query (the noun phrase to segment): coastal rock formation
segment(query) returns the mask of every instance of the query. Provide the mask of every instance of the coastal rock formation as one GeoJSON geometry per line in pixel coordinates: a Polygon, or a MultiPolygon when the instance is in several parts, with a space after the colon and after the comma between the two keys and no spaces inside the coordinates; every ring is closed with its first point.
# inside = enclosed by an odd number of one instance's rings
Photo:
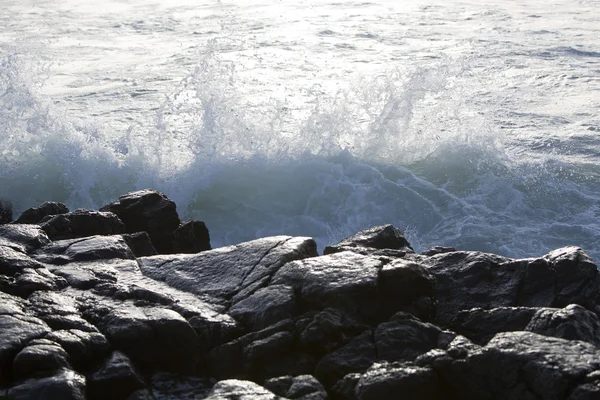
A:
{"type": "Polygon", "coordinates": [[[46,204],[17,223],[0,225],[0,399],[153,399],[159,397],[226,399],[361,399],[420,399],[591,399],[600,397],[600,277],[596,266],[583,250],[572,246],[556,250],[540,258],[517,260],[485,253],[436,247],[417,255],[397,228],[388,225],[368,229],[327,248],[327,255],[319,255],[312,238],[285,236],[268,237],[212,250],[205,224],[195,221],[181,225],[174,204],[159,192],[147,190],[124,195],[101,211],[57,210],[46,204]]]}

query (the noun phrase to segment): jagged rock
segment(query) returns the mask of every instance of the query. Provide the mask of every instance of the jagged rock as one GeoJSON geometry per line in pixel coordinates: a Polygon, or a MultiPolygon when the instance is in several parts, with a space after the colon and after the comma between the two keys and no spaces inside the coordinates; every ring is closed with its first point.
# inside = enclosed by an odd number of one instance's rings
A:
{"type": "Polygon", "coordinates": [[[285,395],[291,386],[293,381],[294,377],[290,375],[283,376],[272,378],[265,380],[263,387],[272,392],[278,396],[285,396],[285,395]]]}
{"type": "Polygon", "coordinates": [[[480,308],[476,308],[460,311],[451,324],[451,329],[456,332],[467,337],[474,342],[480,345],[484,345],[490,341],[497,333],[504,332],[525,330],[527,326],[536,312],[536,309],[531,307],[499,307],[487,310],[480,308]]]}
{"type": "Polygon", "coordinates": [[[438,346],[438,338],[442,334],[442,330],[436,326],[431,324],[422,322],[410,314],[399,312],[389,322],[385,322],[379,325],[375,330],[373,338],[379,360],[392,361],[411,361],[430,350],[438,346]]]}
{"type": "Polygon", "coordinates": [[[32,257],[39,261],[50,264],[61,265],[78,261],[87,261],[117,259],[134,259],[134,255],[121,236],[116,235],[114,236],[94,236],[76,239],[56,241],[32,253],[32,257]]]}
{"type": "Polygon", "coordinates": [[[124,225],[115,214],[108,212],[94,211],[79,209],[72,212],[50,216],[46,217],[40,225],[42,229],[46,232],[49,238],[54,241],[80,238],[98,235],[112,235],[124,233],[124,225]]]}
{"type": "Polygon", "coordinates": [[[129,193],[119,197],[117,200],[101,208],[100,211],[108,211],[112,212],[118,216],[124,224],[126,233],[131,233],[144,231],[148,233],[156,250],[161,254],[168,253],[172,253],[174,249],[173,245],[174,233],[179,226],[180,222],[175,203],[168,199],[163,193],[153,190],[148,189],[129,193]]]}
{"type": "Polygon", "coordinates": [[[85,400],[85,378],[81,375],[73,371],[68,370],[64,370],[55,376],[39,379],[31,379],[17,385],[7,391],[6,398],[12,400],[58,400],[85,400]]]}
{"type": "Polygon", "coordinates": [[[327,393],[321,383],[311,375],[301,375],[294,377],[289,388],[283,396],[290,399],[313,400],[327,400],[327,393]]]}
{"type": "Polygon", "coordinates": [[[442,388],[438,377],[433,369],[413,366],[404,366],[400,364],[376,363],[361,377],[356,389],[357,397],[360,400],[397,400],[400,393],[402,399],[413,400],[429,399],[427,400],[448,399],[442,388]]]}
{"type": "Polygon", "coordinates": [[[127,356],[120,352],[114,351],[110,356],[99,368],[88,376],[87,381],[89,399],[113,399],[117,400],[121,399],[125,400],[130,395],[137,390],[146,388],[142,377],[137,371],[127,356]]]}
{"type": "Polygon", "coordinates": [[[356,387],[361,377],[361,373],[351,373],[346,375],[335,384],[330,390],[331,400],[356,400],[356,387]]]}
{"type": "Polygon", "coordinates": [[[157,255],[158,254],[151,241],[150,238],[146,232],[136,232],[138,233],[125,234],[121,235],[135,256],[136,257],[141,257],[157,255]]]}
{"type": "Polygon", "coordinates": [[[336,244],[326,247],[324,251],[324,255],[345,251],[367,250],[365,254],[369,254],[368,249],[374,250],[389,249],[402,251],[395,255],[399,256],[408,252],[412,253],[413,250],[401,231],[391,225],[384,225],[371,228],[357,233],[347,238],[336,244]]]}
{"type": "Polygon", "coordinates": [[[23,348],[27,343],[34,339],[40,338],[50,332],[50,328],[41,320],[26,313],[27,302],[13,296],[0,292],[0,385],[6,382],[11,376],[11,367],[13,359],[23,348]]]}
{"type": "Polygon", "coordinates": [[[52,376],[63,369],[70,369],[70,365],[68,359],[68,355],[62,347],[56,343],[45,339],[37,339],[32,341],[15,356],[12,368],[14,380],[22,380],[30,378],[35,378],[52,376]]]}
{"type": "Polygon", "coordinates": [[[67,353],[71,364],[78,370],[85,371],[93,367],[96,363],[104,358],[110,351],[111,347],[103,334],[96,332],[86,332],[74,329],[68,330],[60,330],[54,331],[46,335],[45,339],[58,343],[67,353]]]}
{"type": "Polygon", "coordinates": [[[320,357],[335,350],[348,343],[354,337],[370,329],[368,325],[360,323],[352,318],[351,316],[343,313],[340,310],[328,308],[316,314],[304,328],[301,332],[300,337],[300,342],[307,351],[320,357]]]}
{"type": "Polygon", "coordinates": [[[339,349],[328,354],[319,361],[314,372],[316,377],[328,387],[334,384],[344,376],[350,373],[359,372],[363,372],[373,364],[377,359],[377,352],[375,344],[373,342],[373,331],[367,331],[354,338],[346,345],[339,349]]]}
{"type": "Polygon", "coordinates": [[[234,379],[230,379],[217,382],[205,400],[286,400],[283,398],[277,396],[271,392],[255,383],[254,382],[234,379]]]}
{"type": "Polygon", "coordinates": [[[377,317],[380,310],[377,299],[377,291],[378,275],[383,263],[379,259],[348,252],[342,252],[335,254],[290,262],[283,266],[273,277],[271,284],[281,284],[293,287],[301,304],[309,309],[320,310],[330,307],[335,307],[369,320],[377,317]]]}
{"type": "Polygon", "coordinates": [[[29,252],[49,243],[50,243],[50,240],[45,232],[38,225],[10,224],[8,225],[0,225],[0,246],[5,246],[21,252],[29,252]]]}
{"type": "Polygon", "coordinates": [[[595,309],[600,286],[600,275],[596,266],[580,248],[567,247],[552,252],[540,259],[514,260],[491,254],[476,252],[455,252],[439,254],[423,259],[423,263],[436,278],[436,295],[438,303],[435,322],[442,326],[449,326],[460,311],[479,307],[488,309],[492,308],[521,306],[532,307],[564,307],[572,303],[579,304],[591,310],[595,309]]]}
{"type": "Polygon", "coordinates": [[[194,330],[182,316],[174,311],[158,307],[140,308],[124,304],[123,306],[110,312],[104,317],[99,325],[101,331],[117,349],[121,350],[135,361],[168,371],[185,372],[193,372],[197,366],[198,358],[198,338],[194,330]]]}
{"type": "Polygon", "coordinates": [[[578,305],[570,305],[562,309],[539,309],[525,328],[525,330],[545,335],[571,340],[581,340],[600,347],[600,322],[596,314],[578,305]]]}
{"type": "Polygon", "coordinates": [[[433,318],[437,306],[435,288],[435,279],[426,268],[413,261],[404,259],[396,259],[382,267],[379,276],[379,292],[381,309],[385,311],[385,316],[390,316],[399,311],[406,311],[424,320],[429,320],[433,318]]]}
{"type": "Polygon", "coordinates": [[[209,231],[203,221],[187,221],[177,228],[174,233],[174,253],[197,253],[203,251],[211,250],[209,231]]]}
{"type": "Polygon", "coordinates": [[[68,285],[64,278],[55,275],[45,268],[24,268],[12,278],[10,278],[0,284],[0,290],[23,298],[27,298],[33,293],[37,291],[59,290],[64,288],[68,285]]]}
{"type": "Polygon", "coordinates": [[[42,264],[20,251],[15,250],[10,247],[0,245],[0,275],[12,276],[16,274],[21,273],[26,269],[32,269],[43,268],[42,264]]]}
{"type": "Polygon", "coordinates": [[[0,199],[0,224],[7,224],[11,222],[13,218],[13,206],[11,201],[0,199]]]}
{"type": "Polygon", "coordinates": [[[166,283],[173,287],[205,297],[213,303],[226,305],[230,303],[234,304],[253,294],[257,290],[267,285],[276,271],[289,261],[317,255],[315,242],[310,238],[279,236],[261,239],[191,255],[163,255],[139,258],[138,262],[144,275],[166,283]]]}
{"type": "Polygon", "coordinates": [[[241,321],[253,331],[262,329],[286,319],[291,318],[295,315],[296,307],[295,295],[292,287],[281,285],[273,285],[258,290],[253,294],[237,303],[229,309],[229,314],[241,321]]]}
{"type": "MultiPolygon", "coordinates": [[[[256,332],[252,332],[229,342],[216,347],[210,351],[209,356],[210,369],[212,375],[218,378],[247,376],[252,373],[263,374],[263,371],[254,370],[250,371],[248,370],[252,365],[246,357],[251,357],[260,355],[260,347],[269,346],[269,338],[271,338],[272,344],[276,344],[276,340],[280,336],[272,336],[283,333],[282,337],[281,344],[286,345],[294,328],[293,320],[283,320],[278,323],[256,332]],[[254,345],[255,349],[252,351],[246,349],[254,345]]],[[[284,354],[273,354],[271,361],[282,360],[284,354]]],[[[255,366],[261,367],[262,360],[257,357],[255,357],[255,366]]],[[[276,373],[268,377],[278,376],[276,373]]],[[[286,357],[291,354],[285,354],[286,357]]]]}
{"type": "Polygon", "coordinates": [[[50,216],[69,213],[69,209],[64,203],[48,201],[43,203],[38,207],[30,208],[24,211],[19,218],[14,221],[14,223],[23,224],[39,224],[45,217],[50,216]]]}
{"type": "Polygon", "coordinates": [[[97,328],[81,317],[78,310],[75,300],[71,297],[58,293],[44,291],[33,293],[28,299],[32,305],[29,308],[35,316],[47,323],[53,330],[64,330],[75,329],[86,332],[97,332],[97,328]]]}

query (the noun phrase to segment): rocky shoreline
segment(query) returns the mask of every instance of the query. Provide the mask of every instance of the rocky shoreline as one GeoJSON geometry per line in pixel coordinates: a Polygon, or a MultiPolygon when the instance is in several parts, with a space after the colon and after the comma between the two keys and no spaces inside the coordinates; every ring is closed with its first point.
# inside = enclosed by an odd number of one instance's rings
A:
{"type": "Polygon", "coordinates": [[[238,399],[367,400],[410,399],[600,399],[600,277],[596,265],[580,247],[561,248],[535,259],[512,259],[492,254],[438,247],[416,254],[399,230],[389,224],[364,231],[326,248],[323,256],[318,254],[314,240],[306,237],[276,236],[211,250],[208,230],[202,221],[180,221],[175,204],[158,191],[146,190],[127,194],[96,211],[84,210],[69,211],[63,204],[50,202],[29,210],[13,222],[9,204],[0,205],[0,347],[0,399],[131,399],[238,399]]]}

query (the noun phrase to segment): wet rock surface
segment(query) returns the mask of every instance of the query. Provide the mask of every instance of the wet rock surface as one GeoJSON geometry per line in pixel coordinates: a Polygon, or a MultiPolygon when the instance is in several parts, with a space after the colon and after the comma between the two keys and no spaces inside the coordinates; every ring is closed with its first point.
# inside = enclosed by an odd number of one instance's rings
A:
{"type": "Polygon", "coordinates": [[[329,248],[320,257],[312,238],[276,236],[211,250],[207,228],[198,220],[181,225],[174,204],[158,191],[147,190],[126,194],[100,211],[69,211],[49,202],[24,214],[17,223],[0,225],[0,399],[259,399],[397,399],[400,392],[406,399],[595,399],[600,395],[600,344],[599,299],[600,279],[596,265],[581,248],[565,247],[538,258],[518,260],[484,253],[437,247],[417,255],[398,229],[388,225],[362,231],[329,248]]]}

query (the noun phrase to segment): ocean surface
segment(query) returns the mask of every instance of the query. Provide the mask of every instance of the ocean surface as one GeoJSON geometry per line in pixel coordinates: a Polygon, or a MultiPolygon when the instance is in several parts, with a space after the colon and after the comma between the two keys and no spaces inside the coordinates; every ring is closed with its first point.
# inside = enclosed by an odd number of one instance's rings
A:
{"type": "Polygon", "coordinates": [[[0,0],[0,197],[14,202],[16,214],[45,200],[63,201],[71,208],[98,208],[128,191],[149,187],[159,189],[176,202],[182,218],[205,220],[215,247],[275,234],[314,236],[320,248],[364,228],[389,222],[402,229],[418,252],[435,245],[493,252],[512,257],[534,257],[561,246],[578,245],[600,261],[600,0],[387,1],[195,0],[152,1],[148,0],[0,0]]]}

